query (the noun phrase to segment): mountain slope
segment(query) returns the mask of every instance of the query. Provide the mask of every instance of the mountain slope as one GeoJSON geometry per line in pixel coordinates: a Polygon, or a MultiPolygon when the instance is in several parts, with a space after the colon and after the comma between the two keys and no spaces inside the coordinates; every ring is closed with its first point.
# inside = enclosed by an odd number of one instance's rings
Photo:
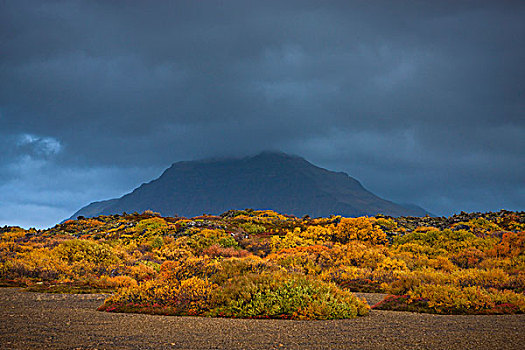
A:
{"type": "Polygon", "coordinates": [[[140,212],[150,209],[163,215],[197,216],[203,214],[218,214],[231,209],[271,209],[282,213],[300,216],[307,214],[313,217],[335,215],[351,216],[374,215],[379,213],[394,216],[423,216],[429,213],[420,208],[404,206],[382,199],[367,190],[356,180],[344,173],[331,171],[315,166],[302,158],[281,153],[265,152],[256,156],[239,159],[192,161],[176,162],[157,179],[142,185],[121,198],[93,203],[81,209],[71,217],[75,218],[80,215],[88,217],[104,214],[140,212]]]}

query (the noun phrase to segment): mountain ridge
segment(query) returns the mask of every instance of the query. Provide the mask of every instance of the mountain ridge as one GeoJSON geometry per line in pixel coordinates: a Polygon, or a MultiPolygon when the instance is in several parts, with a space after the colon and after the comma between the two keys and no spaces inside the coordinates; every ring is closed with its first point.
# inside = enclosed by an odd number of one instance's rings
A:
{"type": "Polygon", "coordinates": [[[78,210],[72,217],[82,216],[89,217],[127,212],[141,212],[148,209],[167,215],[197,216],[204,214],[219,214],[231,209],[270,209],[297,216],[309,215],[314,217],[335,215],[358,216],[382,214],[394,216],[422,216],[431,214],[416,205],[401,205],[379,197],[364,188],[360,182],[344,172],[335,172],[316,166],[302,157],[281,152],[263,152],[254,156],[239,158],[206,159],[194,161],[181,161],[174,163],[157,178],[141,185],[122,197],[103,201],[94,202],[78,210]]]}

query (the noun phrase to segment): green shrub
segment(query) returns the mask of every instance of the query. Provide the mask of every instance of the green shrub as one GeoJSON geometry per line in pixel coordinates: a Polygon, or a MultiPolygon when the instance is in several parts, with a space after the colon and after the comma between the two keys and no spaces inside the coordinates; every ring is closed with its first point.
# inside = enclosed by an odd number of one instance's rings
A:
{"type": "Polygon", "coordinates": [[[110,246],[104,244],[100,244],[89,240],[73,239],[75,240],[70,240],[63,243],[54,248],[54,254],[61,259],[69,263],[80,262],[86,262],[95,264],[98,266],[106,266],[117,261],[117,257],[112,251],[110,246]]]}
{"type": "Polygon", "coordinates": [[[218,245],[225,248],[230,247],[237,248],[238,244],[232,236],[223,230],[217,229],[203,229],[194,233],[186,239],[186,243],[188,247],[199,253],[213,245],[218,245]]]}
{"type": "Polygon", "coordinates": [[[251,234],[258,234],[263,233],[267,230],[266,229],[264,226],[260,225],[250,222],[245,222],[247,223],[243,223],[239,224],[239,227],[243,229],[246,233],[251,234]]]}
{"type": "Polygon", "coordinates": [[[368,314],[368,305],[349,292],[341,289],[332,284],[327,283],[301,275],[294,275],[279,273],[267,273],[265,274],[249,274],[230,282],[214,293],[216,307],[210,314],[217,316],[251,318],[280,318],[303,319],[335,319],[350,318],[368,314]]]}

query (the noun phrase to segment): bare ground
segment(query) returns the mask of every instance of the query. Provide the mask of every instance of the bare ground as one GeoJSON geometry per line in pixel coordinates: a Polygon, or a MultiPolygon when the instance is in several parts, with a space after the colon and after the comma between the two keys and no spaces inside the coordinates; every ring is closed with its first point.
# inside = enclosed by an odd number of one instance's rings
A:
{"type": "MultiPolygon", "coordinates": [[[[60,295],[23,292],[13,288],[0,288],[0,349],[7,349],[448,349],[525,349],[525,315],[477,316],[448,316],[372,310],[369,316],[346,320],[320,321],[258,320],[158,316],[150,315],[106,313],[95,311],[104,299],[104,295],[60,295]]],[[[359,294],[372,304],[380,300],[383,295],[371,294],[359,294]]]]}

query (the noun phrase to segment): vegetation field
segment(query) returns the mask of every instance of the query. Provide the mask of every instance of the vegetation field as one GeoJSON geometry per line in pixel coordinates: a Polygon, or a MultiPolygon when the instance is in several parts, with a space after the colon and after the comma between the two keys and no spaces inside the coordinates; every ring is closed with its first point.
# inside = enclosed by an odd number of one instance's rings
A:
{"type": "Polygon", "coordinates": [[[219,216],[181,217],[162,217],[152,212],[85,218],[67,221],[47,230],[23,229],[16,227],[0,227],[0,286],[23,286],[29,290],[62,293],[113,293],[99,306],[100,311],[241,318],[340,319],[367,315],[371,306],[356,296],[352,292],[386,293],[390,295],[371,308],[442,314],[512,314],[525,312],[525,213],[504,211],[493,213],[463,213],[448,218],[416,217],[393,218],[384,216],[353,218],[334,216],[327,218],[293,217],[266,210],[231,210],[219,216]]]}

